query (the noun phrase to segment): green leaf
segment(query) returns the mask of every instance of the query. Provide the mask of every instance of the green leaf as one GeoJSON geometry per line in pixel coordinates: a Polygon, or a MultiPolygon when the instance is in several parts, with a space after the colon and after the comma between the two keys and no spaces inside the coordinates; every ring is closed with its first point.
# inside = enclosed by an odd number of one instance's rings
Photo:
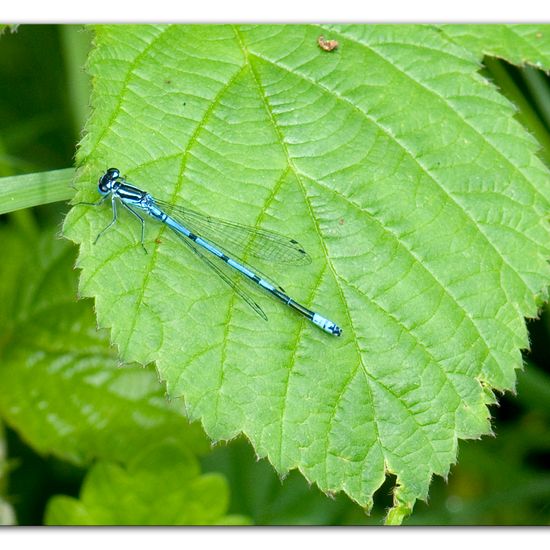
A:
{"type": "Polygon", "coordinates": [[[64,169],[55,171],[4,177],[0,179],[0,215],[8,212],[12,212],[17,210],[64,200],[69,200],[75,192],[69,187],[74,177],[74,169],[64,169]]]}
{"type": "Polygon", "coordinates": [[[341,339],[329,337],[282,305],[258,296],[270,322],[264,323],[162,225],[147,219],[144,254],[137,220],[122,208],[117,223],[94,245],[95,238],[113,217],[110,208],[74,207],[67,219],[64,233],[80,245],[81,293],[94,297],[99,324],[110,329],[124,361],[155,362],[171,396],[183,396],[190,419],[200,419],[212,439],[229,439],[242,432],[249,438],[259,456],[266,456],[280,473],[296,468],[327,493],[342,490],[368,510],[387,473],[395,473],[394,507],[387,521],[399,523],[418,497],[425,500],[432,475],[446,476],[456,458],[458,438],[476,438],[490,431],[488,404],[495,401],[493,390],[511,390],[522,362],[520,350],[528,346],[524,316],[535,317],[549,281],[548,172],[536,156],[536,143],[514,119],[514,109],[479,72],[479,60],[436,28],[419,26],[174,26],[98,27],[89,66],[94,81],[93,112],[79,152],[78,200],[97,201],[96,180],[108,166],[118,166],[131,182],[163,200],[185,202],[203,212],[299,237],[314,260],[308,268],[257,265],[285,287],[291,296],[344,326],[341,339]],[[338,48],[328,53],[316,45],[319,34],[339,42],[338,48]]]}
{"type": "Polygon", "coordinates": [[[485,55],[503,58],[516,65],[522,65],[527,64],[550,70],[550,27],[546,25],[526,25],[522,24],[510,25],[490,25],[444,25],[441,30],[449,39],[472,52],[476,57],[480,58],[485,55]]]}
{"type": "Polygon", "coordinates": [[[120,368],[119,361],[109,343],[106,331],[97,331],[90,300],[76,301],[77,276],[74,270],[75,250],[69,243],[55,238],[53,231],[45,231],[41,236],[25,234],[8,225],[0,229],[0,240],[3,244],[0,292],[0,388],[0,415],[38,452],[52,454],[82,465],[97,457],[126,461],[152,440],[159,441],[178,431],[181,445],[195,452],[205,452],[208,444],[199,426],[189,426],[182,413],[180,402],[167,402],[153,369],[131,365],[120,368]]]}
{"type": "Polygon", "coordinates": [[[47,506],[45,523],[51,525],[179,525],[248,524],[248,520],[241,516],[227,516],[228,495],[227,483],[222,476],[215,474],[200,475],[198,463],[192,455],[183,451],[179,445],[166,443],[149,447],[141,451],[125,468],[111,462],[99,462],[90,470],[83,484],[80,500],[64,496],[52,497],[47,506]]]}

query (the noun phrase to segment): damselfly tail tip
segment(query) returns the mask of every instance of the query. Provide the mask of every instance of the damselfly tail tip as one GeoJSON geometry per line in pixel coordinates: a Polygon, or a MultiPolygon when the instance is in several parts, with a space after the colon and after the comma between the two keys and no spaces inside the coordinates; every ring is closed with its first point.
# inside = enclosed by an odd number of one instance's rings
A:
{"type": "Polygon", "coordinates": [[[316,313],[312,317],[312,322],[318,326],[326,332],[335,336],[341,336],[343,330],[337,325],[331,321],[316,313]]]}

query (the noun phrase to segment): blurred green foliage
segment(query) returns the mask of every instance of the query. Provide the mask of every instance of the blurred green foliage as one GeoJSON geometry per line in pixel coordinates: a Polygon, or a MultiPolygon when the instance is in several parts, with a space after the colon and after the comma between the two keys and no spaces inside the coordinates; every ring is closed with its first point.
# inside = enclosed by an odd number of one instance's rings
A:
{"type": "MultiPolygon", "coordinates": [[[[539,320],[528,322],[532,346],[526,357],[525,371],[518,374],[517,396],[502,395],[499,406],[492,407],[494,438],[460,443],[458,461],[447,480],[435,479],[431,488],[429,503],[419,503],[406,523],[426,525],[475,525],[514,524],[537,525],[550,523],[550,314],[546,309],[539,320]]],[[[70,167],[88,109],[89,83],[83,67],[92,34],[81,26],[22,25],[14,32],[8,28],[0,38],[0,176],[70,167]]],[[[257,461],[247,441],[239,439],[227,444],[220,444],[201,458],[201,471],[222,473],[229,483],[229,514],[249,517],[255,524],[380,524],[391,502],[392,480],[388,479],[375,498],[375,509],[370,517],[343,495],[328,497],[307,483],[297,471],[281,481],[266,460],[257,461]]],[[[0,455],[0,505],[13,507],[18,524],[42,524],[49,498],[61,494],[78,498],[87,469],[55,458],[39,456],[24,440],[26,435],[18,433],[8,425],[0,433],[0,449],[6,447],[7,462],[0,455]]],[[[542,144],[541,158],[550,161],[550,86],[548,76],[532,68],[517,68],[495,59],[487,59],[484,71],[519,108],[518,118],[542,144]]],[[[30,227],[59,227],[65,207],[62,202],[0,217],[0,224],[12,224],[23,232],[30,227]]],[[[4,386],[0,392],[10,392],[4,386]]]]}
{"type": "MultiPolygon", "coordinates": [[[[46,170],[70,166],[74,155],[75,143],[79,137],[75,130],[78,115],[73,111],[70,90],[73,86],[68,79],[88,81],[82,66],[83,59],[74,59],[68,43],[64,41],[63,27],[56,28],[44,25],[19,26],[15,32],[7,31],[1,36],[0,66],[0,176],[46,170]],[[75,71],[76,64],[81,68],[75,71]]],[[[81,27],[71,27],[74,35],[90,44],[90,34],[81,27]]]]}
{"type": "Polygon", "coordinates": [[[167,442],[161,445],[154,443],[137,452],[124,469],[118,464],[105,461],[96,463],[90,470],[83,485],[80,500],[62,495],[54,497],[49,501],[46,513],[46,524],[51,525],[249,525],[249,520],[241,516],[227,516],[228,490],[226,479],[218,474],[201,475],[198,464],[192,453],[183,451],[179,442],[167,442]]]}

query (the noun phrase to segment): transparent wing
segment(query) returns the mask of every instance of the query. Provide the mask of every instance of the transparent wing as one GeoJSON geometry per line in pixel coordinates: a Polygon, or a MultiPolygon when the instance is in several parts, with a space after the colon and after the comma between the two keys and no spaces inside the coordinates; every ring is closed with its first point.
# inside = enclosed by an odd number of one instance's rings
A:
{"type": "Polygon", "coordinates": [[[223,266],[227,266],[227,269],[233,269],[222,261],[213,256],[211,258],[197,245],[184,236],[175,231],[174,232],[181,240],[188,247],[218,275],[223,281],[231,287],[238,296],[244,300],[253,311],[266,321],[268,320],[267,316],[261,307],[223,271],[223,266]]]}
{"type": "Polygon", "coordinates": [[[298,241],[275,232],[236,223],[205,215],[187,208],[177,205],[173,205],[160,200],[154,199],[160,208],[194,233],[206,239],[230,256],[241,257],[249,255],[266,261],[300,265],[305,265],[311,262],[311,259],[298,241]]]}

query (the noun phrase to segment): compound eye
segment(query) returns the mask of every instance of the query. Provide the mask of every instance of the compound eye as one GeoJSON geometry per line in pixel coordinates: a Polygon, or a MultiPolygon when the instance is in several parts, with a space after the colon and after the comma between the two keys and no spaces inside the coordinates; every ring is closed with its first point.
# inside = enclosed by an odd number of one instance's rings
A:
{"type": "Polygon", "coordinates": [[[111,191],[112,187],[116,180],[119,176],[119,170],[115,168],[110,168],[104,175],[100,177],[98,184],[99,192],[102,194],[107,194],[111,191]]]}
{"type": "Polygon", "coordinates": [[[116,168],[109,168],[107,171],[107,172],[112,180],[117,179],[120,175],[120,171],[116,168]]]}

